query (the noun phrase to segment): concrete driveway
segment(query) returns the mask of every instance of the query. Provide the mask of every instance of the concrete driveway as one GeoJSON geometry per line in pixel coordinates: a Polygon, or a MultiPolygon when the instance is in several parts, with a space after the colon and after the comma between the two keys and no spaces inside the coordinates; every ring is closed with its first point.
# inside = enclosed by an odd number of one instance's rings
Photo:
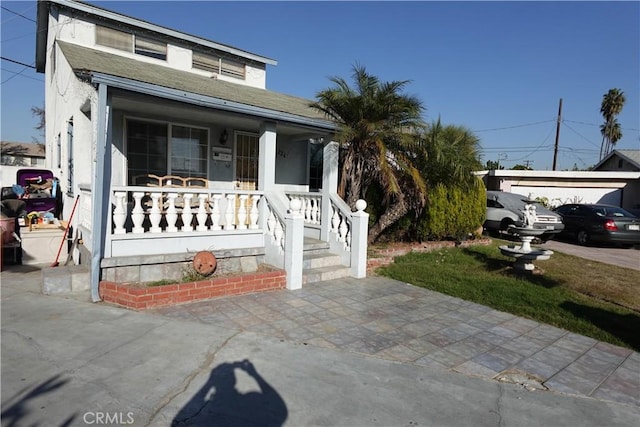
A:
{"type": "Polygon", "coordinates": [[[615,247],[599,246],[582,246],[571,242],[560,240],[551,240],[539,246],[550,250],[559,252],[609,264],[631,269],[640,270],[640,250],[636,249],[627,249],[615,247]]]}

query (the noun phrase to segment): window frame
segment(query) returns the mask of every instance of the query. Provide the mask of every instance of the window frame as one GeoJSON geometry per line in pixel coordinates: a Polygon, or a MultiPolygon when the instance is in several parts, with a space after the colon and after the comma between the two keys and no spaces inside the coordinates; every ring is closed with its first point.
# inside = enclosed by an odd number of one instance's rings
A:
{"type": "Polygon", "coordinates": [[[179,122],[173,122],[165,120],[152,119],[135,116],[125,116],[123,129],[124,137],[124,174],[125,178],[124,182],[130,183],[129,150],[129,123],[133,121],[136,122],[148,123],[165,126],[167,131],[166,167],[167,175],[176,175],[172,170],[172,155],[173,149],[172,134],[174,126],[202,130],[206,132],[206,151],[204,157],[205,161],[205,179],[209,180],[210,172],[210,163],[209,154],[211,150],[211,129],[208,127],[179,122]]]}

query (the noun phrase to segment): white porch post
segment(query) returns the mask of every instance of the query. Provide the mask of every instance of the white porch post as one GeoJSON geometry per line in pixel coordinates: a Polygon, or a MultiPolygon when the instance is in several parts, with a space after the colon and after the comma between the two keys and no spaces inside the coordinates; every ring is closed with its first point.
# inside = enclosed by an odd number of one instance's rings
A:
{"type": "Polygon", "coordinates": [[[268,191],[272,190],[275,183],[276,144],[276,124],[272,122],[262,122],[260,127],[259,150],[258,173],[258,190],[268,191]]]}
{"type": "Polygon", "coordinates": [[[302,204],[299,199],[295,199],[290,202],[290,207],[289,211],[285,216],[285,228],[284,266],[286,273],[286,283],[287,289],[293,290],[302,288],[303,274],[303,260],[304,242],[303,238],[304,228],[304,215],[301,210],[302,204]]]}
{"type": "Polygon", "coordinates": [[[323,170],[322,193],[321,230],[320,239],[324,241],[328,241],[331,224],[331,220],[332,210],[329,195],[337,193],[338,179],[339,155],[339,143],[332,141],[323,148],[323,170]]]}
{"type": "Polygon", "coordinates": [[[110,202],[111,198],[110,192],[111,180],[111,135],[110,98],[107,93],[107,86],[99,83],[98,90],[96,122],[97,127],[96,148],[96,160],[92,190],[92,239],[90,273],[90,285],[92,302],[97,302],[101,300],[99,293],[99,284],[101,273],[101,261],[105,250],[107,229],[109,230],[111,214],[110,202]]]}
{"type": "Polygon", "coordinates": [[[363,211],[368,204],[360,198],[356,203],[356,211],[352,215],[351,257],[350,261],[351,267],[351,276],[357,278],[362,278],[366,277],[367,261],[367,250],[368,224],[369,214],[363,211]]]}

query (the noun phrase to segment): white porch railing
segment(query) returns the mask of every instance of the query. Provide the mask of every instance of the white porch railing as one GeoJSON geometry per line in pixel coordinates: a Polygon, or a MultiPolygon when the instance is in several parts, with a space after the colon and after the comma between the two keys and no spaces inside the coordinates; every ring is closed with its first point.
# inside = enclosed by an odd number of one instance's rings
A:
{"type": "Polygon", "coordinates": [[[83,240],[86,247],[91,247],[92,235],[92,201],[91,184],[79,184],[80,199],[78,203],[78,227],[81,231],[83,240]]]}
{"type": "Polygon", "coordinates": [[[262,192],[233,190],[217,191],[198,188],[134,187],[112,187],[112,235],[139,234],[158,234],[169,235],[179,233],[185,233],[227,230],[256,230],[260,228],[260,212],[258,205],[262,197],[262,192]]]}

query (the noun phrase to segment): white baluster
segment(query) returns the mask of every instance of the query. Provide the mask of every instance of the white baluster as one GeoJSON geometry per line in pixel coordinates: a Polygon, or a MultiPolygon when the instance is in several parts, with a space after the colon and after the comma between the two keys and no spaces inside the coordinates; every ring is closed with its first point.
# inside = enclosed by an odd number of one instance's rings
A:
{"type": "Polygon", "coordinates": [[[258,195],[254,195],[251,197],[252,201],[252,206],[250,210],[249,219],[250,217],[250,223],[249,228],[252,229],[257,229],[258,227],[259,214],[259,210],[257,206],[260,196],[258,195]]]}
{"type": "Polygon", "coordinates": [[[275,240],[276,245],[278,245],[282,250],[284,247],[284,231],[281,222],[277,219],[275,226],[274,234],[275,240]]]}
{"type": "Polygon", "coordinates": [[[144,229],[142,225],[144,220],[144,212],[141,201],[144,196],[144,193],[140,192],[133,193],[134,203],[134,207],[132,211],[132,217],[133,227],[132,232],[135,234],[139,234],[144,233],[144,229]]]}
{"type": "Polygon", "coordinates": [[[312,197],[313,204],[311,212],[311,223],[314,224],[318,224],[319,222],[318,217],[319,219],[319,214],[320,210],[319,205],[319,198],[315,197],[313,199],[312,197]]]}
{"type": "Polygon", "coordinates": [[[170,193],[167,195],[168,203],[168,207],[166,213],[165,218],[167,222],[167,226],[166,231],[169,232],[177,232],[178,230],[176,226],[176,222],[178,217],[177,211],[175,205],[175,201],[178,196],[178,193],[170,193]]]}
{"type": "Polygon", "coordinates": [[[310,197],[304,197],[303,200],[305,203],[305,222],[308,223],[312,223],[312,201],[310,197]]]}
{"type": "Polygon", "coordinates": [[[212,199],[211,218],[212,224],[211,230],[221,230],[220,221],[221,216],[220,209],[220,200],[222,196],[221,194],[213,194],[212,199]]]}
{"type": "Polygon", "coordinates": [[[273,211],[270,207],[269,210],[269,215],[267,219],[268,234],[275,239],[275,229],[276,219],[273,211]]]}
{"type": "Polygon", "coordinates": [[[191,201],[194,195],[190,193],[184,193],[183,196],[183,201],[184,205],[181,217],[183,224],[181,231],[184,232],[189,232],[193,231],[192,222],[193,215],[191,207],[191,201]]]}
{"type": "Polygon", "coordinates": [[[235,216],[235,194],[228,194],[226,197],[227,201],[227,205],[225,213],[225,222],[224,229],[226,230],[230,229],[234,229],[234,225],[233,221],[235,216]]]}
{"type": "Polygon", "coordinates": [[[339,237],[338,234],[338,228],[340,224],[340,218],[337,207],[332,206],[333,212],[331,223],[332,227],[332,232],[336,234],[337,238],[339,237]]]}
{"type": "Polygon", "coordinates": [[[348,229],[348,228],[345,217],[341,215],[341,221],[339,229],[340,242],[345,243],[345,249],[346,247],[346,236],[348,229]]]}
{"type": "Polygon", "coordinates": [[[350,229],[349,229],[346,234],[345,239],[345,249],[346,251],[350,251],[351,249],[351,233],[350,229]]]}
{"type": "Polygon", "coordinates": [[[239,195],[240,204],[237,216],[238,220],[237,229],[246,229],[247,227],[246,223],[247,215],[246,204],[248,199],[248,195],[244,194],[239,195]]]}
{"type": "Polygon", "coordinates": [[[161,213],[159,205],[159,200],[161,197],[161,193],[152,193],[151,195],[152,205],[149,216],[149,221],[150,219],[151,226],[149,231],[152,233],[158,233],[163,232],[159,225],[161,220],[161,213]]]}
{"type": "Polygon", "coordinates": [[[125,234],[124,224],[126,219],[126,211],[124,207],[124,200],[126,196],[126,192],[114,192],[115,206],[113,214],[114,234],[125,234]]]}
{"type": "Polygon", "coordinates": [[[196,230],[199,231],[207,231],[208,229],[206,224],[207,216],[205,202],[207,198],[207,194],[198,194],[199,203],[198,210],[196,216],[198,223],[196,230]]]}

